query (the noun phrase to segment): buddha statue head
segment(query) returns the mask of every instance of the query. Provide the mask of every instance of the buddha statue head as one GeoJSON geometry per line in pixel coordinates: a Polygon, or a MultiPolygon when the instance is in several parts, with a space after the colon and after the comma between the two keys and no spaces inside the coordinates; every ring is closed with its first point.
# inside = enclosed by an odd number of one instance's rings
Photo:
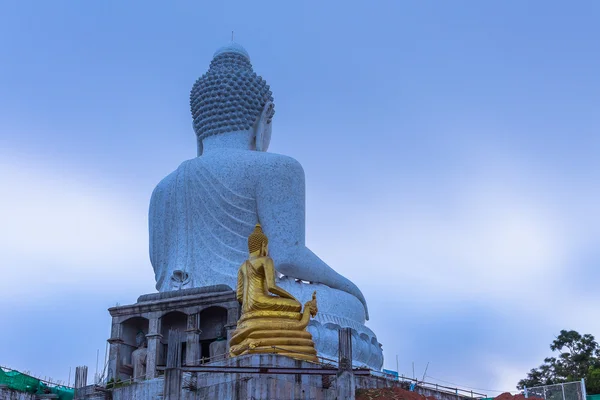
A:
{"type": "Polygon", "coordinates": [[[270,142],[271,132],[271,124],[274,113],[274,107],[272,93],[269,86],[264,79],[256,74],[253,70],[249,55],[244,48],[234,41],[215,52],[208,71],[194,83],[190,95],[190,104],[193,121],[193,126],[197,137],[198,149],[198,156],[202,155],[204,146],[204,140],[210,138],[214,143],[216,136],[220,138],[227,137],[229,141],[234,140],[237,144],[250,150],[267,151],[270,142]]]}
{"type": "Polygon", "coordinates": [[[248,240],[248,246],[249,252],[251,257],[263,257],[268,255],[268,240],[267,236],[263,233],[262,228],[260,224],[256,224],[254,231],[249,235],[248,240]]]}
{"type": "Polygon", "coordinates": [[[146,341],[146,337],[145,333],[141,330],[140,329],[136,335],[136,346],[139,348],[145,347],[146,341]]]}

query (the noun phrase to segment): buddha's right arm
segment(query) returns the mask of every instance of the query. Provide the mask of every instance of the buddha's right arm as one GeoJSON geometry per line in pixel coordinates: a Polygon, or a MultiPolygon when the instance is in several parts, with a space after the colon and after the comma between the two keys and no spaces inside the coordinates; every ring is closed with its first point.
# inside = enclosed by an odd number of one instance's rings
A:
{"type": "Polygon", "coordinates": [[[307,281],[324,284],[332,288],[338,289],[353,295],[363,304],[365,311],[365,319],[369,319],[368,309],[365,297],[358,287],[350,280],[337,272],[323,261],[307,247],[303,246],[304,247],[296,249],[296,254],[290,255],[286,262],[285,258],[279,268],[280,272],[286,275],[307,281]]]}
{"type": "Polygon", "coordinates": [[[342,290],[357,297],[364,305],[366,315],[368,320],[368,311],[365,299],[363,295],[356,285],[330,267],[305,246],[305,188],[304,173],[300,164],[296,161],[288,157],[281,156],[272,163],[271,167],[258,177],[257,194],[258,212],[259,220],[269,240],[269,247],[272,258],[276,262],[278,271],[283,274],[295,278],[327,285],[332,288],[342,290]]]}

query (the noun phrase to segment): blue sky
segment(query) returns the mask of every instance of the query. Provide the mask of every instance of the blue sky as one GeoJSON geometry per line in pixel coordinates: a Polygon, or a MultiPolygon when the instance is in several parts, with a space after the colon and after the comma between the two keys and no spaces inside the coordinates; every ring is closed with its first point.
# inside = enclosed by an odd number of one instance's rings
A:
{"type": "Polygon", "coordinates": [[[292,156],[303,164],[307,181],[307,243],[320,257],[360,286],[370,304],[371,326],[384,346],[385,368],[395,369],[398,354],[400,373],[421,375],[429,361],[427,377],[491,391],[513,390],[517,380],[549,354],[548,345],[560,329],[574,329],[600,336],[597,314],[600,255],[600,160],[600,51],[600,2],[527,1],[449,2],[385,1],[272,2],[102,1],[7,1],[0,3],[0,209],[1,317],[0,364],[67,381],[69,368],[86,363],[94,371],[98,348],[102,359],[110,324],[107,307],[134,302],[138,295],[154,290],[147,246],[147,209],[153,186],[196,151],[188,100],[192,82],[206,71],[214,50],[230,40],[231,30],[250,54],[255,69],[272,87],[276,105],[271,151],[292,156]]]}

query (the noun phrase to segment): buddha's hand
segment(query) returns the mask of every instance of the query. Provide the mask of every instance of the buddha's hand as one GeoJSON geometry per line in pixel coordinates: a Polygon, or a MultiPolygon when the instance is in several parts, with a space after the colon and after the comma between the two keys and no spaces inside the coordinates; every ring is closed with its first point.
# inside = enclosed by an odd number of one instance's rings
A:
{"type": "Polygon", "coordinates": [[[268,290],[272,293],[282,298],[285,298],[295,300],[297,301],[295,297],[283,289],[277,286],[276,286],[268,290]]]}
{"type": "Polygon", "coordinates": [[[310,313],[311,317],[315,317],[318,311],[316,296],[316,291],[314,291],[311,300],[305,303],[305,309],[308,309],[310,313]]]}

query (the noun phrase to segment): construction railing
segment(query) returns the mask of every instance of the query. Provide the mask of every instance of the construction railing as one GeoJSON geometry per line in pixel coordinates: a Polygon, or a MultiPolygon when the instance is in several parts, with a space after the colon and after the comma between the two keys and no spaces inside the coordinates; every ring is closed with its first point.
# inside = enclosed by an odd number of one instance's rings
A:
{"type": "Polygon", "coordinates": [[[586,395],[585,382],[582,378],[582,380],[551,385],[532,387],[524,387],[524,394],[526,398],[538,398],[546,400],[586,400],[586,395]]]}
{"type": "Polygon", "coordinates": [[[403,376],[397,376],[396,374],[392,374],[376,371],[371,371],[373,376],[381,376],[390,379],[397,380],[405,385],[406,389],[415,391],[418,388],[423,388],[456,395],[462,397],[467,397],[480,399],[487,398],[486,394],[476,392],[472,390],[463,389],[455,387],[446,386],[435,383],[428,382],[403,376]]]}

